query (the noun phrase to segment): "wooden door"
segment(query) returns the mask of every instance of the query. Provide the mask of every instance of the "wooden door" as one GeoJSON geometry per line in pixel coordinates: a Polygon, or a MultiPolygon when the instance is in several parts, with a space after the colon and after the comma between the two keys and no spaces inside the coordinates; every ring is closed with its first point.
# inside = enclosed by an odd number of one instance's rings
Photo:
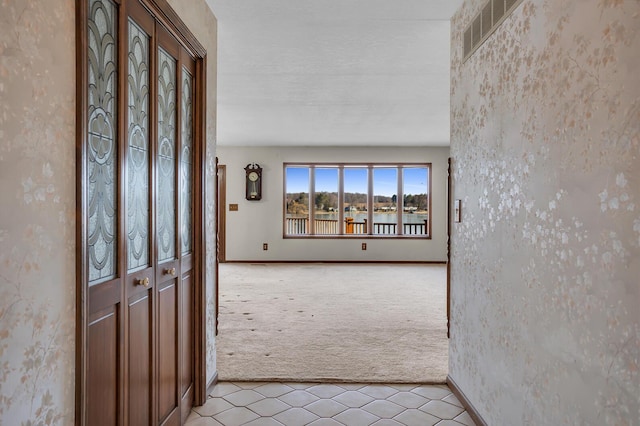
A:
{"type": "Polygon", "coordinates": [[[156,283],[154,273],[156,261],[153,248],[156,244],[154,215],[157,209],[157,203],[152,190],[154,178],[154,159],[157,155],[153,141],[155,133],[152,110],[153,92],[152,53],[155,36],[155,20],[135,0],[128,5],[129,17],[126,21],[126,55],[120,55],[127,66],[123,71],[126,76],[126,95],[127,112],[124,116],[126,133],[125,159],[122,164],[124,171],[124,183],[121,188],[124,193],[125,214],[124,218],[126,239],[124,245],[126,270],[125,287],[125,340],[124,345],[125,363],[124,386],[126,419],[128,424],[148,425],[153,421],[154,358],[153,350],[155,341],[154,328],[155,317],[154,306],[156,283]]]}
{"type": "Polygon", "coordinates": [[[157,76],[157,106],[155,117],[157,123],[156,208],[157,264],[155,270],[155,279],[157,291],[157,322],[158,412],[159,420],[167,424],[179,424],[182,416],[186,419],[193,400],[193,338],[194,326],[193,313],[194,293],[193,264],[193,179],[193,76],[195,64],[186,51],[171,34],[157,24],[156,62],[157,76]]]}
{"type": "Polygon", "coordinates": [[[204,159],[203,140],[204,98],[198,87],[203,88],[203,49],[198,61],[193,53],[198,51],[172,35],[185,33],[169,30],[145,0],[79,0],[79,77],[78,116],[86,119],[79,124],[78,193],[80,222],[78,232],[78,375],[76,416],[79,424],[102,425],[178,425],[185,421],[194,403],[202,403],[204,398],[204,358],[200,351],[205,329],[196,326],[203,316],[203,230],[201,185],[204,159]]]}

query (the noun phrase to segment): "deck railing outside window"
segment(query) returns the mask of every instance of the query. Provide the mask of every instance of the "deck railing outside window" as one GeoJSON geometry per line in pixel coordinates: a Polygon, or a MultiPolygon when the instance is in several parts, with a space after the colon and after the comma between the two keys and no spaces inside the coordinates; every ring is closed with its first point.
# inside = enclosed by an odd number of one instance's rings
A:
{"type": "MultiPolygon", "coordinates": [[[[308,217],[286,217],[286,234],[291,236],[300,235],[308,235],[309,227],[309,221],[308,217]]],[[[316,235],[339,235],[340,231],[338,223],[338,220],[323,219],[315,219],[315,231],[316,235]]],[[[367,219],[357,223],[353,218],[345,218],[345,223],[344,234],[351,235],[368,235],[367,219]]],[[[403,223],[403,235],[426,235],[428,228],[428,219],[424,219],[424,223],[403,223]]],[[[373,223],[374,235],[397,235],[397,224],[393,223],[373,223]]]]}
{"type": "Polygon", "coordinates": [[[286,235],[302,235],[307,234],[308,224],[309,220],[308,217],[299,218],[293,217],[286,217],[286,235]]]}
{"type": "Polygon", "coordinates": [[[324,219],[315,219],[315,233],[321,235],[323,234],[328,235],[334,234],[339,234],[338,220],[324,219]]]}

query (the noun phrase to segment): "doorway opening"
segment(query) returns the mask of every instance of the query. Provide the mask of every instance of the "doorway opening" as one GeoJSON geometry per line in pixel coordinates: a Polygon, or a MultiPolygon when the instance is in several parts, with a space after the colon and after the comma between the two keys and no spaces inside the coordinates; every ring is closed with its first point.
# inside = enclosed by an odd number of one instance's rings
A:
{"type": "MultiPolygon", "coordinates": [[[[216,342],[218,375],[219,380],[284,380],[406,382],[445,383],[448,360],[448,327],[447,268],[445,264],[361,263],[286,263],[236,262],[232,260],[218,265],[218,337],[216,342]]],[[[233,234],[233,229],[226,230],[225,216],[226,210],[226,166],[218,165],[218,229],[233,234]]],[[[227,240],[219,234],[219,246],[227,240]]]]}

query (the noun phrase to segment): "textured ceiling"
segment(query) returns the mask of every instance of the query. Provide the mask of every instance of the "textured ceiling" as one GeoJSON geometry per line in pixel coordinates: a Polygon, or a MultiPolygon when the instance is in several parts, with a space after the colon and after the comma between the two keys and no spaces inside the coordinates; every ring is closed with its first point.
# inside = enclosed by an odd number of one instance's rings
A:
{"type": "Polygon", "coordinates": [[[408,146],[443,146],[449,144],[449,112],[450,18],[463,0],[207,0],[218,19],[218,111],[217,140],[219,145],[232,146],[339,146],[343,145],[408,146]]]}

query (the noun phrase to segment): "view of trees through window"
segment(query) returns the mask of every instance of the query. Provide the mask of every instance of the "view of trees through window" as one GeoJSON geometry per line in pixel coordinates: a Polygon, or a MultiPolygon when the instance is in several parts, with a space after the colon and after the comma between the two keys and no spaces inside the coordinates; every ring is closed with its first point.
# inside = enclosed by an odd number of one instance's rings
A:
{"type": "Polygon", "coordinates": [[[309,212],[309,198],[310,170],[308,167],[304,168],[300,167],[285,168],[285,174],[286,190],[287,194],[285,202],[286,206],[286,217],[295,218],[295,220],[287,221],[287,225],[286,234],[308,234],[309,212]]]}
{"type": "Polygon", "coordinates": [[[290,236],[404,236],[429,236],[429,218],[430,164],[396,164],[374,165],[342,164],[331,165],[311,164],[289,164],[284,165],[285,206],[284,233],[290,236]]]}

